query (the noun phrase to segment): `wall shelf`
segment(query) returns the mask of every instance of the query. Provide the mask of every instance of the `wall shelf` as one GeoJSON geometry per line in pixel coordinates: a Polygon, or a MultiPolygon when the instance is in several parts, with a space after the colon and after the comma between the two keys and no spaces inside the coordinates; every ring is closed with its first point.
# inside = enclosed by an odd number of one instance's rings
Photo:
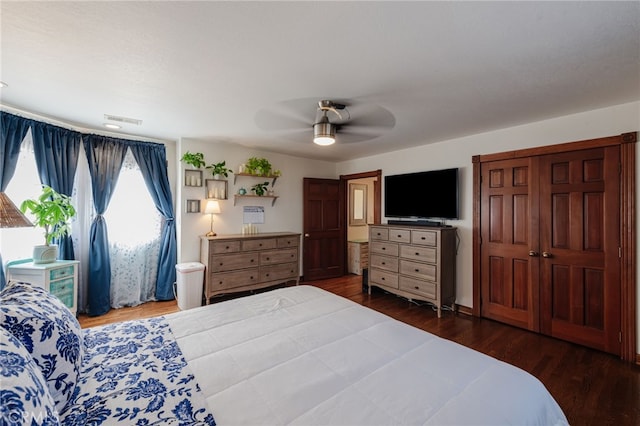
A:
{"type": "Polygon", "coordinates": [[[272,180],[271,184],[272,188],[275,184],[275,183],[279,176],[272,175],[264,176],[256,175],[248,173],[235,173],[234,176],[234,186],[238,177],[248,177],[260,179],[270,179],[272,180]]]}
{"type": "Polygon", "coordinates": [[[239,199],[246,198],[261,198],[259,199],[271,198],[272,200],[271,205],[273,206],[278,197],[279,196],[264,195],[260,196],[256,195],[244,194],[246,195],[235,194],[234,197],[234,206],[236,205],[236,201],[239,199]]]}
{"type": "Polygon", "coordinates": [[[186,169],[184,171],[184,186],[189,187],[202,187],[202,170],[186,169]]]}

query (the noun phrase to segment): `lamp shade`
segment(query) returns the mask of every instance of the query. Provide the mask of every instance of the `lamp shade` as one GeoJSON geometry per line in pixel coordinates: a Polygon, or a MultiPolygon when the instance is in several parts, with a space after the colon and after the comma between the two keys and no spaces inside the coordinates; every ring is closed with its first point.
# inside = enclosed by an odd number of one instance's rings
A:
{"type": "Polygon", "coordinates": [[[29,227],[34,226],[16,206],[4,192],[0,192],[0,228],[29,227]]]}
{"type": "Polygon", "coordinates": [[[215,200],[208,200],[206,205],[205,207],[204,214],[217,214],[221,213],[219,202],[215,200]]]}

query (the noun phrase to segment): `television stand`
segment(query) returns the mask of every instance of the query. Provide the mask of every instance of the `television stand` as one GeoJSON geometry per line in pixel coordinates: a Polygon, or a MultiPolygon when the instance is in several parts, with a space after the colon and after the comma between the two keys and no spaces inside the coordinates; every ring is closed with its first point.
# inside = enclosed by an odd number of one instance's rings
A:
{"type": "Polygon", "coordinates": [[[395,225],[418,226],[439,227],[443,227],[442,222],[425,220],[415,220],[417,221],[409,220],[389,220],[386,222],[390,225],[395,225]]]}

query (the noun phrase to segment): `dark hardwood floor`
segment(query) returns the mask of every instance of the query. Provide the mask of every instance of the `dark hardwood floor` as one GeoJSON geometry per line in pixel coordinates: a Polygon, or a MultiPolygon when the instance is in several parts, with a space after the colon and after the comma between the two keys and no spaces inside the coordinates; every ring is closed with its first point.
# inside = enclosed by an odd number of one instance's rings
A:
{"type": "MultiPolygon", "coordinates": [[[[440,319],[429,305],[419,305],[402,298],[374,289],[372,296],[362,292],[361,277],[350,275],[341,278],[303,283],[319,287],[369,307],[408,324],[442,337],[459,343],[526,370],[541,380],[560,405],[572,425],[640,425],[640,366],[626,363],[611,355],[574,344],[550,338],[496,322],[446,311],[440,319]]],[[[114,310],[102,317],[90,318],[79,316],[83,327],[116,321],[165,314],[177,310],[176,302],[154,302],[139,307],[114,310]]]]}

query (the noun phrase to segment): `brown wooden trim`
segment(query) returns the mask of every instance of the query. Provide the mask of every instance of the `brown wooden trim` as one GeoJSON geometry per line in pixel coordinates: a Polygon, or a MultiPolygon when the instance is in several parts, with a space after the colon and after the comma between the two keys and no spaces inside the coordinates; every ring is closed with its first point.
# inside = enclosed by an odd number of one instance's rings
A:
{"type": "Polygon", "coordinates": [[[490,154],[479,155],[479,162],[484,162],[510,159],[557,153],[610,146],[615,145],[619,145],[623,142],[624,138],[628,138],[637,132],[632,132],[614,136],[564,143],[553,145],[516,150],[490,154]]]}
{"type": "Polygon", "coordinates": [[[473,298],[472,315],[481,317],[481,259],[480,255],[481,251],[481,186],[481,167],[480,156],[472,156],[473,166],[473,188],[472,239],[473,263],[473,270],[472,274],[474,283],[473,288],[473,298]]]}
{"type": "Polygon", "coordinates": [[[456,311],[457,313],[469,316],[474,316],[473,312],[473,308],[471,308],[461,305],[457,305],[456,303],[456,311]]]}
{"type": "Polygon", "coordinates": [[[370,178],[376,178],[376,181],[374,183],[374,224],[381,224],[381,203],[382,197],[381,188],[382,170],[377,168],[377,170],[365,172],[351,174],[345,175],[340,175],[340,179],[345,182],[349,180],[357,179],[370,178]]]}
{"type": "Polygon", "coordinates": [[[637,363],[636,338],[637,329],[636,324],[637,306],[636,299],[637,295],[636,280],[636,215],[635,200],[636,188],[635,182],[636,158],[636,149],[637,133],[622,135],[622,140],[626,142],[621,144],[621,173],[620,177],[621,183],[621,219],[621,306],[621,358],[632,362],[635,357],[637,363]]]}

